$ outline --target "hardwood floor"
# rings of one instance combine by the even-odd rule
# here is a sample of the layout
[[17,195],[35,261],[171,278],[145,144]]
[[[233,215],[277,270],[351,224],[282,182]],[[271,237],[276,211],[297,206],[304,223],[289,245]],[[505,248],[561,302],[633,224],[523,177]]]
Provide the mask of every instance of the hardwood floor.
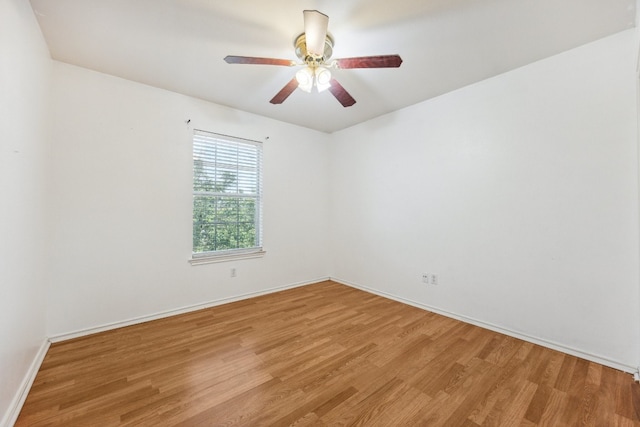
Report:
[[220,425],[229,426],[297,425],[436,426],[640,426],[640,388],[626,373],[331,282],[325,282],[51,345],[19,417],[16,426],[113,426],[117,425],[182,426]]

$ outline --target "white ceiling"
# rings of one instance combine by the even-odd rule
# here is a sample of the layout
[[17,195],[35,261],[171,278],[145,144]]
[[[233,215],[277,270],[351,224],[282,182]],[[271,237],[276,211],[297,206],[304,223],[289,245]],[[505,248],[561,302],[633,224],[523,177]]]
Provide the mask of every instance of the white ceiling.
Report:
[[[453,90],[632,27],[635,23],[635,0],[401,0],[394,2],[387,0],[316,1],[299,0],[30,0],[53,58],[57,60],[283,121],[326,132],[333,132]],[[399,53],[404,61],[400,69],[365,69],[337,70],[332,73],[358,102],[353,107],[343,108],[328,92],[307,94],[297,89],[282,105],[273,105],[268,102],[294,75],[295,68],[259,65],[229,65],[222,60],[227,54],[294,59],[293,40],[303,31],[303,9],[316,9],[330,16],[329,31],[335,39],[334,58]]]

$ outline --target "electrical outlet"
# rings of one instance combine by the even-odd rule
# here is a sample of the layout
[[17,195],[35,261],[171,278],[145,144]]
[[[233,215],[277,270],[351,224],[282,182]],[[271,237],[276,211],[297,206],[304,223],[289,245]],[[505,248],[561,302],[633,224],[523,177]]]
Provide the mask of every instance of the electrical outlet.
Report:
[[431,274],[429,278],[429,283],[432,285],[438,285],[438,275],[434,274]]
[[236,268],[231,268],[230,271],[230,277],[236,277]]
[[422,282],[426,284],[429,284],[429,274],[427,273],[422,273]]

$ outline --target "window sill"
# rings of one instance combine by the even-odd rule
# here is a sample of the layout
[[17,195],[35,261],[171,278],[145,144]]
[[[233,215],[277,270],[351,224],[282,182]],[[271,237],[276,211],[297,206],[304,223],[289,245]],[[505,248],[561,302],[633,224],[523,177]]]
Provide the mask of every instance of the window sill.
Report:
[[259,258],[263,257],[266,253],[266,251],[260,250],[260,251],[229,254],[211,255],[196,257],[192,257],[188,262],[193,266],[207,264],[224,262],[255,258]]

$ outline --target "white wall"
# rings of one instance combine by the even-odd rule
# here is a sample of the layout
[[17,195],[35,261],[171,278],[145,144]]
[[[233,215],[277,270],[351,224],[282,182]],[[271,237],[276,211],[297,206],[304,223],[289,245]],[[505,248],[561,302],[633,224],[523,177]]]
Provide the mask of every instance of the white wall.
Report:
[[[618,34],[340,132],[331,143],[332,207],[332,278],[503,328],[515,334],[554,343],[630,369],[638,365],[639,308],[638,189],[634,29]],[[438,273],[439,286],[422,285],[421,272]]]
[[46,268],[47,264],[45,214],[46,113],[50,60],[48,51],[28,2],[21,0],[0,0],[0,425],[8,421],[12,411],[20,398],[19,393],[26,384],[29,369],[45,339],[45,316]]
[[[635,31],[636,39],[636,80],[635,78],[636,86],[636,99],[637,107],[636,111],[637,121],[637,130],[638,128],[637,139],[638,147],[640,147],[640,0],[636,0],[636,21],[635,23],[636,27]],[[637,358],[637,366],[640,366],[640,348]],[[639,328],[637,341],[640,343],[640,328]],[[638,166],[639,174],[640,176],[640,156]],[[640,367],[636,377],[640,376]],[[640,201],[640,193],[638,196]],[[640,303],[640,298],[638,302]]]
[[[52,286],[49,298],[48,331],[51,336],[68,333],[193,305],[325,278],[328,270],[328,230],[327,135],[54,61],[53,72],[53,137],[51,190],[55,197],[50,208],[55,252],[52,256]],[[267,253],[263,258],[197,266],[190,266],[191,245],[192,173],[191,140],[193,127],[264,142],[264,247]],[[237,268],[237,277],[230,278],[230,267]]]

